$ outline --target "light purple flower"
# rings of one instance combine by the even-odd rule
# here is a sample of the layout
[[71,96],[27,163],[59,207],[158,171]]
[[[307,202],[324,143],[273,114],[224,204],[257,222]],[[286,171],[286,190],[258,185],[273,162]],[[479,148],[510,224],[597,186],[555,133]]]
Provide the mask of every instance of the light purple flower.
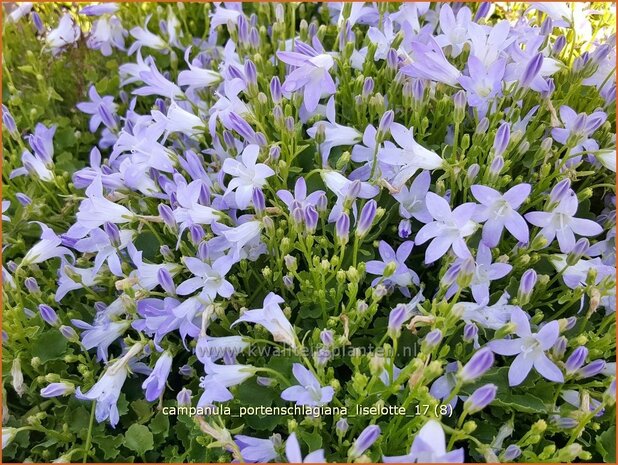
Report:
[[492,366],[494,362],[494,356],[492,351],[487,348],[482,348],[475,353],[461,370],[458,375],[463,382],[470,382],[474,381],[488,371]]
[[277,191],[277,195],[285,204],[291,213],[295,208],[299,208],[305,210],[306,207],[311,206],[316,207],[319,199],[321,196],[325,195],[324,191],[320,190],[315,191],[308,195],[307,194],[307,188],[305,179],[303,177],[299,177],[296,181],[294,189],[294,194],[287,190],[281,190]]
[[431,222],[433,218],[427,209],[425,199],[431,183],[431,176],[429,171],[421,171],[412,182],[409,188],[404,184],[393,196],[399,203],[399,212],[402,217],[407,219],[414,218],[423,223],[427,223]]
[[73,253],[67,248],[61,245],[63,240],[50,228],[43,223],[37,222],[42,231],[41,236],[41,240],[33,245],[23,258],[21,263],[24,265],[40,263],[55,257],[65,257],[67,255],[74,259]]
[[65,46],[75,43],[79,38],[81,31],[78,25],[74,21],[72,17],[69,13],[65,13],[62,17],[58,25],[58,27],[49,32],[46,37],[46,44],[51,50],[53,55],[60,53]]
[[146,400],[152,402],[161,396],[165,389],[166,382],[171,370],[173,359],[171,352],[165,351],[158,359],[152,371],[146,380],[143,382],[142,387],[145,391]]
[[303,459],[299,443],[295,433],[294,432],[287,438],[285,449],[287,459],[289,463],[326,463],[326,460],[324,456],[324,450],[321,449],[311,452]]
[[381,433],[380,427],[377,425],[370,425],[365,428],[354,442],[348,452],[348,456],[351,458],[357,458],[361,456],[367,449],[373,445],[378,438]]
[[119,231],[119,243],[114,243],[109,236],[101,228],[95,228],[85,237],[77,241],[74,246],[74,249],[83,253],[96,253],[94,264],[94,272],[98,272],[103,264],[107,262],[109,268],[112,273],[117,276],[123,276],[119,251],[125,249],[132,240],[135,231],[124,229]]
[[528,316],[523,310],[516,308],[511,315],[511,321],[515,326],[515,334],[519,337],[511,339],[494,340],[489,342],[489,348],[494,352],[501,355],[510,356],[517,355],[510,367],[508,375],[510,386],[517,386],[524,381],[533,367],[537,372],[550,381],[563,382],[564,376],[557,366],[547,356],[544,352],[551,349],[558,338],[560,329],[558,321],[552,321],[546,324],[536,333],[531,332]]
[[224,278],[231,268],[236,262],[232,256],[225,255],[218,258],[211,264],[204,262],[198,258],[190,257],[185,257],[183,261],[185,265],[195,276],[185,281],[178,286],[176,292],[180,295],[188,295],[201,288],[200,298],[213,302],[217,295],[226,298],[230,298],[234,291],[232,284]]
[[[403,294],[409,297],[410,295],[408,288],[411,284],[419,285],[420,281],[418,275],[405,264],[411,252],[414,245],[413,241],[407,241],[401,244],[395,252],[391,246],[384,241],[380,241],[378,249],[380,254],[381,260],[372,260],[366,263],[366,269],[367,273],[380,276],[372,281],[372,286],[376,286],[380,282],[384,280],[391,282],[399,287]],[[385,270],[392,262],[395,266],[395,270],[390,276],[383,276]]]
[[302,53],[296,52],[278,51],[276,54],[279,60],[295,68],[291,73],[287,75],[283,85],[284,92],[293,92],[303,89],[303,104],[309,113],[314,112],[319,102],[320,98],[334,94],[336,91],[335,83],[329,71],[334,65],[334,61],[332,57],[325,53],[319,53],[313,48],[296,40],[296,46],[302,45]]
[[109,368],[94,386],[86,393],[82,393],[79,386],[75,393],[76,398],[80,400],[92,400],[96,401],[95,416],[99,423],[109,418],[111,427],[115,427],[119,420],[119,413],[117,405],[121,390],[127,377],[128,371],[127,365],[121,359]]
[[281,309],[280,304],[284,302],[283,298],[271,292],[264,298],[263,307],[259,309],[249,310],[242,314],[232,325],[233,326],[241,322],[247,322],[259,324],[263,326],[272,334],[275,341],[285,343],[295,348],[297,344],[297,338],[293,327],[288,320]]
[[208,359],[204,359],[204,363],[206,375],[201,381],[200,386],[205,390],[198,402],[198,407],[205,407],[211,405],[214,401],[219,402],[225,402],[234,398],[228,388],[242,383],[256,373],[255,368],[249,365],[234,364],[228,365],[218,365],[212,362]]
[[493,99],[501,95],[506,63],[506,59],[498,59],[489,66],[485,66],[481,60],[474,55],[470,55],[468,59],[468,76],[461,76],[458,81],[466,91],[469,105],[478,109],[480,117],[485,116]]
[[[272,461],[277,457],[277,453],[275,449],[275,445],[272,439],[265,439],[255,438],[243,435],[236,435],[234,439],[240,450],[243,461],[250,463],[266,463]],[[218,10],[223,9],[218,6]]]
[[516,211],[529,196],[531,189],[529,184],[522,183],[513,187],[503,194],[490,187],[479,185],[471,186],[472,194],[480,203],[474,215],[474,220],[484,224],[482,234],[483,242],[489,247],[496,247],[500,240],[504,227],[520,242],[527,243],[529,239],[529,229],[523,217]]
[[426,251],[424,263],[433,263],[445,254],[452,247],[454,254],[461,258],[466,258],[471,255],[464,239],[474,233],[478,225],[471,219],[477,207],[475,203],[464,203],[452,210],[446,200],[436,194],[429,192],[426,198],[427,209],[434,219],[434,221],[425,225],[420,229],[415,238],[415,242],[418,246],[433,238]]
[[607,117],[606,113],[599,111],[594,112],[589,115],[583,113],[577,114],[570,106],[562,105],[559,110],[560,115],[564,128],[554,128],[551,133],[554,140],[564,145],[570,145],[572,154],[595,150],[599,148],[595,140],[589,137],[606,121]]
[[460,8],[455,15],[450,5],[446,4],[442,4],[439,14],[441,34],[435,37],[436,42],[443,48],[450,47],[450,56],[454,58],[460,55],[468,38],[468,27],[471,20],[471,11],[466,5]]
[[[476,262],[474,264],[474,272],[470,286],[471,291],[475,301],[481,305],[489,303],[489,290],[491,281],[500,279],[507,275],[512,269],[512,265],[498,262],[493,264],[491,250],[481,242],[477,252]],[[446,293],[446,298],[452,297],[459,287],[455,281]],[[461,264],[466,260],[472,260],[468,258],[466,259],[459,259],[455,261],[453,266]]]
[[354,145],[361,141],[362,135],[358,130],[352,127],[344,126],[336,122],[335,103],[334,97],[331,97],[326,106],[326,121],[317,121],[312,127],[307,130],[307,134],[314,140],[319,129],[324,131],[324,141],[320,145],[320,150],[322,157],[322,163],[323,167],[328,166],[328,158],[333,147]]
[[257,163],[260,149],[258,145],[249,145],[243,151],[240,161],[229,158],[224,161],[222,171],[234,177],[227,186],[226,195],[234,194],[234,199],[237,207],[241,209],[247,208],[251,201],[254,188],[263,188],[267,183],[266,179],[276,173],[270,167],[262,163]]
[[294,376],[299,383],[284,390],[281,394],[281,398],[288,401],[293,401],[298,405],[320,406],[328,404],[332,400],[334,393],[334,389],[330,386],[322,387],[319,381],[312,372],[299,363],[294,363],[292,369]]
[[438,421],[431,419],[421,428],[415,436],[408,455],[388,457],[384,456],[382,460],[386,463],[464,463],[464,454],[463,447],[449,452],[446,451],[446,443],[444,431],[441,425]]
[[401,68],[401,72],[410,77],[425,79],[444,83],[452,86],[456,86],[461,75],[458,69],[448,62],[440,46],[433,37],[429,37],[428,44],[416,41],[412,42],[411,47],[411,55],[413,62]]
[[74,392],[74,385],[64,382],[55,382],[48,385],[40,390],[40,395],[45,398],[51,398],[65,395],[70,394]]
[[540,234],[544,236],[550,244],[557,237],[561,252],[566,253],[570,252],[576,244],[575,234],[588,237],[597,235],[603,233],[603,228],[598,224],[592,220],[575,217],[578,207],[578,200],[575,193],[571,190],[558,204],[551,212],[544,212],[536,211],[525,214],[525,219],[532,224],[542,228]]
[[401,187],[419,170],[434,170],[440,168],[444,162],[442,158],[436,153],[427,149],[415,141],[413,134],[413,128],[408,129],[404,126],[398,123],[393,123],[390,127],[390,132],[393,138],[399,147],[390,142],[386,142],[383,149],[378,154],[379,160],[383,163],[397,167],[396,173],[392,178],[391,182],[395,188]]

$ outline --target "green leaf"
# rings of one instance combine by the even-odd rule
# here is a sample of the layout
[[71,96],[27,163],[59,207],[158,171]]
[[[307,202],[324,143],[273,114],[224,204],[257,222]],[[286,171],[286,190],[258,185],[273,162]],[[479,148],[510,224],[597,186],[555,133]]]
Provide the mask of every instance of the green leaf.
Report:
[[141,455],[150,450],[154,447],[154,442],[153,435],[145,425],[133,424],[128,429],[125,435],[126,441],[125,446],[131,450],[136,452]]
[[54,329],[50,329],[42,334],[38,339],[32,350],[32,355],[35,357],[39,357],[43,363],[60,358],[65,352],[67,345],[67,341],[61,333]]
[[115,436],[97,436],[93,437],[93,441],[103,453],[106,460],[113,459],[118,456],[120,447],[123,443],[123,439],[122,436],[119,435]]
[[136,413],[138,419],[138,423],[143,423],[152,417],[153,413],[153,409],[152,404],[142,399],[138,399],[138,400],[131,402],[131,406],[132,410]]
[[162,434],[167,435],[169,428],[169,420],[168,416],[162,413],[158,413],[155,417],[150,424],[150,428],[153,434]]
[[616,463],[616,428],[617,427],[613,426],[601,434],[600,434],[596,443],[596,447],[597,451],[601,454],[603,458],[605,463]]

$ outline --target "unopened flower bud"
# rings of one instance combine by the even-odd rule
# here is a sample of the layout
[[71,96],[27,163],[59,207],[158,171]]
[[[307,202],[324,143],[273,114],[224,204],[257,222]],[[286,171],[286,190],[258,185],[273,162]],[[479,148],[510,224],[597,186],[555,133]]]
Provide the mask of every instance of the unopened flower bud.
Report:
[[464,410],[470,413],[475,413],[483,409],[493,402],[496,396],[497,390],[497,386],[493,384],[489,383],[475,390],[465,402],[464,405]]
[[53,326],[57,325],[58,319],[56,312],[49,306],[42,303],[39,307],[39,311],[42,318],[45,322]]
[[471,382],[479,378],[491,368],[494,362],[494,356],[492,351],[487,348],[482,348],[475,353],[470,359],[466,365],[465,364],[459,373],[460,379],[465,383]]

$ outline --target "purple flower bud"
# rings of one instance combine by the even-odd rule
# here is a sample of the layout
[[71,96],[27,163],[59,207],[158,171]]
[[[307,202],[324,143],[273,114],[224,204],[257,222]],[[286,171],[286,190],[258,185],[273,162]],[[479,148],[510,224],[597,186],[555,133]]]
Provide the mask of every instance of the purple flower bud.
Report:
[[177,398],[178,406],[190,406],[191,404],[192,391],[186,388],[184,388],[178,393]]
[[274,103],[277,104],[281,102],[283,98],[281,82],[277,76],[274,76],[271,80],[270,85],[270,89],[271,97]]
[[457,92],[456,92],[453,97],[454,107],[456,112],[458,111],[462,112],[466,109],[465,108],[467,101],[466,95],[465,91],[461,90]]
[[494,176],[495,176],[499,175],[502,170],[504,166],[504,161],[503,157],[499,156],[495,156],[497,157],[494,157],[490,165],[490,173]]
[[474,413],[479,411],[483,409],[493,402],[496,396],[497,390],[497,386],[493,384],[489,383],[475,390],[465,402],[464,405],[464,410],[466,410],[470,413]]
[[387,53],[386,58],[386,63],[388,68],[392,70],[396,70],[398,67],[398,61],[399,63],[398,55],[396,50],[392,48],[390,48]]
[[253,142],[255,139],[255,132],[246,120],[239,115],[233,112],[231,112],[229,116],[229,120],[231,128],[248,141]]
[[541,35],[546,36],[548,36],[553,30],[553,23],[552,19],[548,16],[549,17],[546,17],[541,26]]
[[566,417],[562,417],[555,415],[551,417],[552,422],[560,429],[572,429],[576,427],[579,423],[575,418]]
[[6,106],[2,103],[2,115],[3,127],[7,129],[11,135],[15,137],[18,136],[18,132],[15,121],[12,115]]
[[402,219],[399,224],[398,229],[398,233],[399,237],[403,239],[407,239],[411,234],[412,230],[411,229],[411,224],[410,220]]
[[568,265],[572,266],[579,262],[579,261],[587,252],[590,246],[590,241],[586,238],[580,238],[575,244],[572,250],[568,253],[566,261]]
[[504,454],[504,460],[507,461],[512,461],[514,460],[521,455],[521,449],[518,445],[514,444],[511,444],[505,449]]
[[566,37],[563,35],[559,35],[556,39],[552,48],[552,52],[556,55],[560,53],[564,48],[566,45]]
[[320,339],[325,346],[330,346],[333,344],[334,340],[334,335],[332,330],[322,330],[320,333]]
[[425,81],[421,79],[415,79],[413,83],[412,84],[412,94],[413,98],[416,102],[420,102],[423,101],[425,92]]
[[248,85],[257,85],[257,72],[254,62],[249,59],[247,59],[244,64],[244,70]]
[[115,247],[119,247],[121,243],[120,234],[119,229],[116,224],[109,222],[103,223],[103,228],[105,232],[108,236],[112,245]]
[[536,284],[537,280],[537,272],[533,269],[528,269],[522,276],[519,287],[518,292],[518,298],[521,302],[526,303],[530,297]]
[[30,293],[34,294],[38,294],[41,292],[38,284],[35,278],[31,277],[27,277],[24,282],[26,288]]
[[331,357],[331,351],[325,348],[321,348],[317,350],[316,359],[316,363],[320,366],[325,366],[330,359]]
[[45,31],[45,27],[41,18],[39,14],[35,11],[32,11],[30,15],[34,25],[39,33],[41,34]]
[[286,274],[288,275],[283,276],[282,281],[285,287],[290,290],[293,289],[294,285],[294,278],[292,275]]
[[442,332],[438,329],[434,329],[427,334],[424,339],[423,342],[428,348],[432,349],[436,347],[441,341],[443,337]]
[[21,205],[26,206],[31,204],[32,202],[31,198],[29,197],[25,194],[21,193],[17,193],[16,195],[16,199],[18,200]]
[[374,82],[373,78],[369,77],[367,77],[364,82],[362,92],[362,96],[363,98],[367,98],[373,93],[374,87]]
[[11,260],[7,263],[7,267],[10,272],[14,273],[17,269],[17,264],[12,260]]
[[55,382],[57,383],[52,383],[40,390],[40,395],[45,398],[51,398],[65,395],[74,391],[74,387],[68,383],[60,382]]
[[159,214],[164,222],[166,226],[167,226],[171,229],[176,229],[176,223],[172,209],[168,205],[164,204],[159,204],[158,209]]
[[483,117],[479,122],[475,131],[476,134],[484,134],[488,131],[490,123],[488,118],[487,117]]
[[294,133],[295,127],[295,121],[293,117],[291,116],[290,116],[285,119],[285,126],[286,130],[290,133]]
[[58,318],[56,312],[49,306],[44,304],[40,304],[38,308],[41,316],[44,321],[50,325],[55,326],[58,322]]
[[547,78],[546,81],[548,87],[546,91],[541,92],[543,98],[550,98],[553,93],[555,90],[556,86],[553,78]]
[[602,87],[600,91],[600,95],[605,101],[608,105],[616,100],[616,85],[614,84],[609,84],[608,82],[608,84]]
[[189,365],[185,364],[179,368],[178,372],[181,376],[186,377],[192,377],[194,373],[194,369]]
[[358,223],[356,229],[356,235],[361,238],[365,236],[370,230],[376,215],[377,209],[377,204],[375,200],[371,199],[364,205],[361,211]]
[[174,261],[174,255],[170,248],[167,244],[165,244],[160,247],[160,252],[163,257],[167,260],[170,261]]
[[467,323],[464,327],[463,333],[463,337],[464,341],[469,342],[473,341],[476,337],[478,333],[478,327],[473,323]]
[[566,319],[567,322],[564,328],[565,331],[567,331],[571,329],[573,329],[577,322],[577,318],[578,317],[572,316]]
[[304,217],[302,209],[299,207],[292,209],[292,220],[293,220],[295,224],[299,225],[303,223]]
[[346,200],[353,200],[357,198],[359,196],[362,185],[360,180],[356,179],[351,183],[348,191],[346,196]]
[[482,376],[485,373],[491,368],[494,362],[494,353],[488,348],[482,348],[475,353],[470,359],[466,365],[464,365],[459,374],[461,380],[466,383],[471,382]]
[[378,130],[378,134],[384,135],[388,133],[390,129],[390,127],[394,120],[394,112],[391,110],[387,110],[382,116],[379,125]]
[[462,263],[461,261],[456,261],[450,266],[442,277],[441,281],[445,286],[449,286],[455,283],[460,272],[461,271]]
[[259,188],[254,188],[253,193],[253,205],[256,212],[258,216],[262,215],[264,212],[266,207],[265,202],[265,197],[262,190]]
[[542,52],[539,52],[529,61],[525,68],[520,81],[520,86],[525,88],[529,87],[532,82],[537,76],[542,66],[544,58]]
[[552,348],[552,352],[556,358],[562,358],[565,354],[568,343],[568,341],[565,336],[560,336],[556,341],[553,346]]
[[467,181],[471,184],[474,182],[480,171],[480,167],[479,164],[475,163],[471,165],[470,165],[467,171]]
[[583,366],[588,355],[588,349],[584,346],[579,346],[574,350],[565,363],[565,368],[568,375],[573,373]]
[[159,284],[167,293],[171,295],[175,295],[176,291],[175,285],[171,274],[167,268],[161,267],[157,272],[157,279]]
[[279,160],[281,154],[281,150],[280,147],[276,146],[272,146],[269,150],[269,156],[272,161],[276,161]]
[[491,2],[481,2],[479,6],[475,15],[474,19],[475,23],[484,18],[489,14],[491,7]]
[[336,429],[337,433],[341,435],[346,433],[349,427],[347,420],[344,418],[340,418],[336,423]]
[[338,220],[337,220],[335,229],[337,241],[342,245],[348,244],[349,236],[350,220],[347,213],[342,213]]
[[613,47],[606,43],[599,46],[592,52],[591,57],[591,61],[596,64],[598,64],[603,61],[607,58]]
[[64,325],[59,328],[60,332],[67,340],[72,341],[78,341],[79,337],[75,330],[71,327]]
[[509,123],[504,122],[499,128],[496,133],[494,140],[493,147],[496,157],[500,156],[504,153],[508,146],[510,139],[510,127]]
[[249,38],[249,42],[252,47],[257,49],[260,45],[260,40],[258,30],[254,27],[252,27],[250,33]]
[[579,369],[576,374],[578,378],[587,378],[595,376],[602,372],[606,368],[606,363],[603,359],[598,359]]
[[406,320],[408,316],[408,312],[405,304],[399,304],[390,312],[388,322],[388,333],[393,339],[399,336],[401,331],[401,327]]
[[316,202],[316,209],[320,212],[325,212],[328,206],[327,203],[327,198],[325,194],[321,193],[318,198]]
[[571,184],[570,179],[566,178],[556,184],[550,193],[550,202],[555,203],[559,202],[565,198],[569,194]]
[[194,224],[189,227],[189,236],[192,243],[197,246],[202,240],[205,236],[205,234],[204,230],[201,225],[197,224]]
[[351,458],[357,458],[363,454],[367,449],[373,445],[378,438],[380,434],[380,427],[376,425],[370,425],[363,430],[355,441],[352,446],[348,452],[348,456]]
[[307,229],[308,233],[312,234],[316,231],[319,218],[319,214],[313,205],[308,205],[304,211],[304,219]]

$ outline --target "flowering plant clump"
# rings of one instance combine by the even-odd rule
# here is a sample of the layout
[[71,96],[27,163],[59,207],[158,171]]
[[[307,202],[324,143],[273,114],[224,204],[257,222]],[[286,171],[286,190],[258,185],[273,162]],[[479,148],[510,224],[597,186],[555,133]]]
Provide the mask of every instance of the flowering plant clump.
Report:
[[182,462],[528,462],[615,461],[615,120],[615,5],[575,3],[356,3],[4,4],[3,63],[3,457],[5,461]]

